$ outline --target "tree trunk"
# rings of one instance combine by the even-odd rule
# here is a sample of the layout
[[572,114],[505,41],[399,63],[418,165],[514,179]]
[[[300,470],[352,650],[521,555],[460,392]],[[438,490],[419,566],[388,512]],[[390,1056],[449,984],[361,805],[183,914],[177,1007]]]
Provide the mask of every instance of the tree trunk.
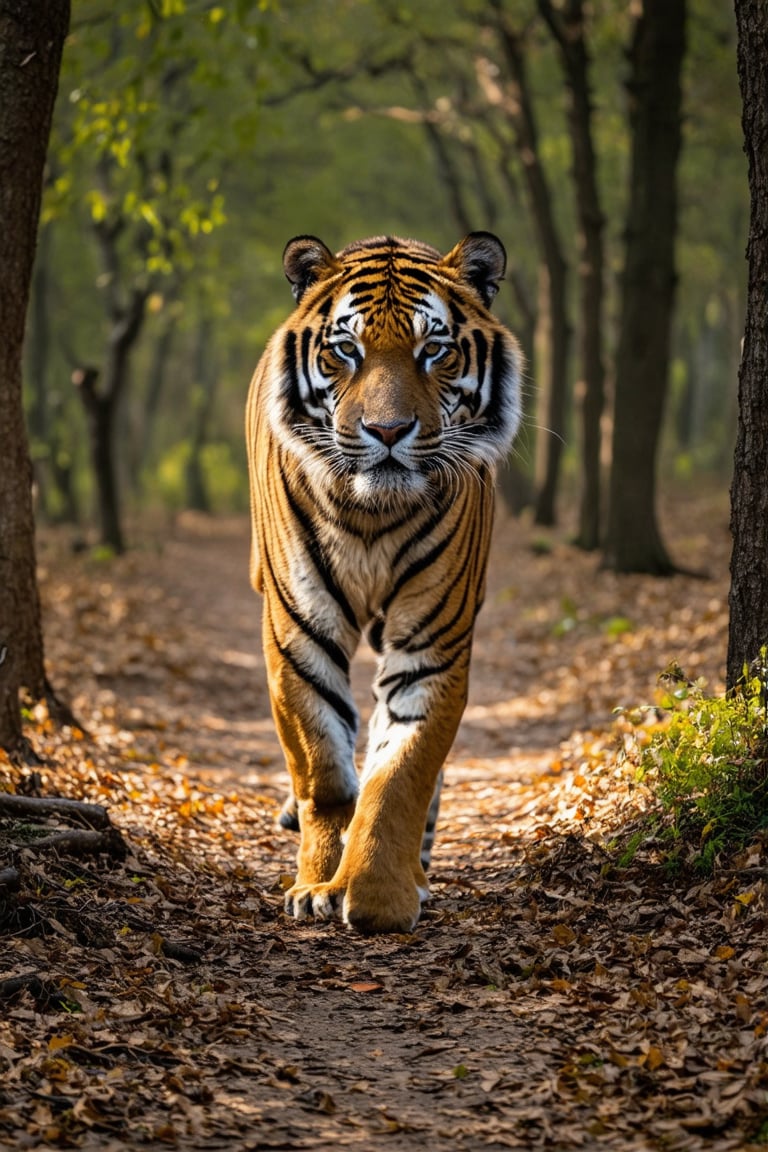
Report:
[[671,323],[676,279],[674,253],[677,222],[676,170],[681,144],[681,70],[685,48],[685,0],[644,0],[642,13],[636,21],[630,53],[631,71],[629,85],[632,149],[630,198],[627,217],[625,262],[621,290],[621,323],[616,364],[616,384],[608,536],[605,549],[604,564],[618,571],[667,575],[675,571],[658,529],[655,502],[656,458],[668,380]]
[[195,384],[192,401],[192,426],[190,440],[190,455],[186,470],[187,505],[191,509],[209,514],[211,509],[202,462],[202,451],[207,441],[209,424],[212,411],[218,375],[215,360],[211,353],[212,348],[211,333],[212,327],[209,320],[204,319],[199,322],[195,354]]
[[604,404],[603,325],[603,276],[604,266],[603,235],[604,221],[597,184],[596,162],[592,136],[592,109],[589,76],[589,60],[584,33],[583,0],[567,0],[559,12],[555,10],[550,0],[539,0],[539,7],[558,44],[569,94],[568,115],[573,154],[574,177],[579,225],[580,343],[583,390],[581,409],[582,439],[582,489],[580,501],[579,528],[575,543],[585,550],[595,550],[601,541],[601,422]]
[[50,346],[49,296],[50,228],[42,228],[39,233],[32,280],[26,345],[29,380],[31,387],[31,402],[28,415],[28,426],[34,464],[38,515],[48,521],[51,515],[50,486],[51,478],[50,459],[52,452],[48,414],[48,370]]
[[69,27],[70,0],[0,0],[0,247],[0,494],[0,746],[9,748],[21,742],[19,691],[24,687],[37,697],[46,692],[39,596],[37,587],[31,481],[32,473],[22,403],[22,347],[34,256],[45,160],[63,46]]
[[91,461],[96,485],[100,536],[100,543],[121,555],[125,549],[120,506],[115,443],[115,420],[119,403],[127,382],[130,354],[140,333],[145,314],[148,290],[133,289],[127,306],[113,312],[114,322],[109,338],[104,388],[97,389],[99,370],[89,367],[78,369],[73,374],[73,382],[78,388],[85,410],[88,423]]
[[501,0],[493,0],[493,6],[498,14],[498,27],[508,71],[509,93],[506,109],[513,126],[540,249],[547,271],[547,287],[550,355],[545,392],[547,400],[537,439],[537,449],[541,462],[536,469],[540,482],[535,503],[535,523],[552,526],[556,521],[556,502],[568,409],[567,363],[570,334],[567,315],[567,265],[557,230],[550,191],[539,155],[537,129],[520,36],[504,20]]
[[152,467],[156,458],[156,422],[165,383],[177,326],[177,315],[172,305],[161,320],[161,327],[156,339],[148,375],[147,387],[144,399],[142,423],[142,432],[139,463],[142,471]]
[[768,12],[764,0],[735,0],[738,39],[738,71],[743,104],[742,121],[748,165],[751,207],[747,254],[749,266],[747,308],[742,360],[739,375],[739,415],[731,498],[731,528],[733,539],[731,567],[730,618],[727,664],[727,686],[732,690],[768,641]]

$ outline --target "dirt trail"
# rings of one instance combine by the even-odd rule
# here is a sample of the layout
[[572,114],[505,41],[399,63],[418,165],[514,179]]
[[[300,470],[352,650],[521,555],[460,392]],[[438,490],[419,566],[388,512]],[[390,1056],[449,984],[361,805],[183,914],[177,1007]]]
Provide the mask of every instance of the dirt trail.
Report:
[[[597,572],[597,562],[502,516],[496,534],[487,603],[478,626],[470,701],[451,756],[433,868],[433,898],[412,935],[364,939],[335,924],[294,923],[283,915],[280,876],[291,872],[296,840],[273,827],[286,782],[268,708],[259,638],[259,603],[247,582],[247,531],[243,520],[215,523],[186,517],[158,551],[148,548],[101,570],[84,571],[51,540],[42,550],[50,654],[60,684],[136,785],[153,791],[154,810],[114,799],[116,817],[140,846],[134,866],[149,875],[165,856],[180,862],[173,915],[180,934],[198,942],[204,961],[193,971],[156,959],[142,991],[120,992],[102,1027],[127,1046],[133,1107],[144,1110],[126,1127],[83,1123],[72,1138],[76,1147],[134,1147],[430,1150],[452,1152],[507,1148],[740,1149],[759,1127],[754,1102],[764,1091],[742,1016],[729,1014],[728,955],[746,956],[750,937],[728,921],[732,900],[701,896],[710,917],[657,883],[644,892],[636,876],[615,873],[592,838],[574,762],[560,744],[610,722],[613,707],[652,698],[657,673],[673,657],[717,688],[724,656],[727,533],[723,500],[683,506],[668,523],[681,563],[711,568],[711,579],[657,582]],[[353,671],[357,700],[366,710],[373,660],[364,649]],[[163,809],[171,796],[199,798],[192,816]],[[164,1072],[145,1055],[167,1050],[176,1057]]]

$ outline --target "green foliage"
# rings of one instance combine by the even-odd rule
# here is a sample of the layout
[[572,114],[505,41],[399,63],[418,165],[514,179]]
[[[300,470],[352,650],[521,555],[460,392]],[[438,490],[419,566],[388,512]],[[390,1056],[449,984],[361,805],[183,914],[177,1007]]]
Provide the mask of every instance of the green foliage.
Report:
[[91,225],[120,232],[122,251],[130,254],[135,274],[168,275],[178,266],[191,269],[196,239],[210,234],[226,222],[220,176],[226,158],[254,138],[256,107],[238,99],[265,16],[252,4],[239,20],[220,6],[199,11],[186,0],[163,0],[152,6],[141,0],[131,0],[109,13],[85,0],[75,19],[64,59],[52,144],[53,177],[47,191],[43,222],[53,220],[76,208]]
[[[417,236],[447,251],[462,229],[448,180],[424,126],[438,128],[471,227],[497,230],[509,253],[508,283],[498,299],[498,313],[522,337],[527,321],[521,297],[535,310],[539,259],[507,102],[502,97],[509,70],[495,26],[494,8],[479,0],[240,0],[232,4],[179,0],[125,0],[119,5],[77,0],[64,56],[42,217],[49,234],[49,410],[60,391],[59,413],[40,433],[67,449],[77,494],[89,496],[84,418],[68,381],[74,363],[104,364],[105,341],[114,330],[114,314],[136,291],[150,293],[146,320],[133,355],[130,398],[117,415],[122,474],[137,501],[161,488],[170,504],[184,503],[183,476],[148,475],[180,439],[194,437],[189,382],[197,379],[195,331],[209,322],[220,355],[208,437],[242,455],[242,409],[247,382],[263,345],[292,307],[281,264],[282,246],[291,235],[314,232],[335,249],[361,236],[383,233]],[[692,0],[680,201],[678,330],[663,466],[683,474],[721,466],[731,455],[735,381],[743,311],[743,252],[748,202],[741,141],[732,13],[718,0]],[[602,0],[587,8],[599,183],[606,222],[607,322],[616,325],[629,154],[625,52],[632,28],[631,6]],[[575,268],[577,242],[566,90],[552,38],[536,15],[536,0],[504,0],[504,15],[523,33],[542,156],[568,261]],[[148,387],[162,321],[174,313],[176,330],[156,397]],[[57,514],[56,472],[38,444],[40,462],[49,471],[50,507]],[[597,621],[595,625],[618,637],[623,624]],[[229,484],[228,469],[211,468],[215,483]],[[220,503],[240,502],[230,484]],[[553,545],[543,536],[533,546],[544,554]],[[533,355],[530,378],[542,377]]]
[[708,873],[721,853],[740,849],[758,832],[768,827],[768,670],[764,649],[758,662],[737,691],[727,697],[707,697],[700,685],[690,684],[676,672],[666,676],[669,688],[662,702],[672,712],[668,722],[639,752],[639,773],[654,787],[671,820],[670,838],[693,846],[693,866]]
[[[230,444],[225,442],[216,442],[205,445],[201,450],[200,463],[204,486],[213,513],[245,512],[248,506],[248,492],[244,466],[237,460]],[[172,511],[179,511],[188,505],[187,476],[192,450],[190,440],[183,440],[170,447],[161,458],[152,483],[148,485],[149,494],[158,496],[166,508]]]

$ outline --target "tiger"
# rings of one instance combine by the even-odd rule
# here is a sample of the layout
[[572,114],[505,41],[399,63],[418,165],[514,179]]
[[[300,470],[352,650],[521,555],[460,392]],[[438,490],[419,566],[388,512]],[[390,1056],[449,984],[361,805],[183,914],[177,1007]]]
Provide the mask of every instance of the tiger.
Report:
[[[472,232],[445,255],[424,242],[384,235],[351,243],[334,255],[318,237],[300,234],[284,248],[283,268],[297,306],[268,342],[251,381],[245,413],[252,527],[251,584],[263,597],[263,648],[272,713],[292,784],[293,804],[300,834],[295,879],[285,894],[285,911],[295,919],[338,917],[361,933],[412,932],[429,891],[426,874],[437,816],[443,767],[466,705],[471,648],[476,616],[484,599],[497,463],[508,453],[520,422],[522,357],[516,337],[489,311],[507,266],[504,245],[493,233]],[[355,761],[359,717],[350,689],[350,662],[363,634],[376,655],[372,715],[360,774]],[[282,822],[292,821],[290,804]]]

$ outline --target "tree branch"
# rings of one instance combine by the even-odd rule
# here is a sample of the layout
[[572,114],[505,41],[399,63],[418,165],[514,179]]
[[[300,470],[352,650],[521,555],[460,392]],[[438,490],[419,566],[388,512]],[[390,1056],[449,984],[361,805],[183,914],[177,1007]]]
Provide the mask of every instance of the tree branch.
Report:
[[54,816],[63,817],[92,829],[103,829],[110,826],[110,818],[105,808],[97,804],[60,797],[33,797],[4,793],[0,793],[0,816],[16,819],[23,818],[44,819]]

